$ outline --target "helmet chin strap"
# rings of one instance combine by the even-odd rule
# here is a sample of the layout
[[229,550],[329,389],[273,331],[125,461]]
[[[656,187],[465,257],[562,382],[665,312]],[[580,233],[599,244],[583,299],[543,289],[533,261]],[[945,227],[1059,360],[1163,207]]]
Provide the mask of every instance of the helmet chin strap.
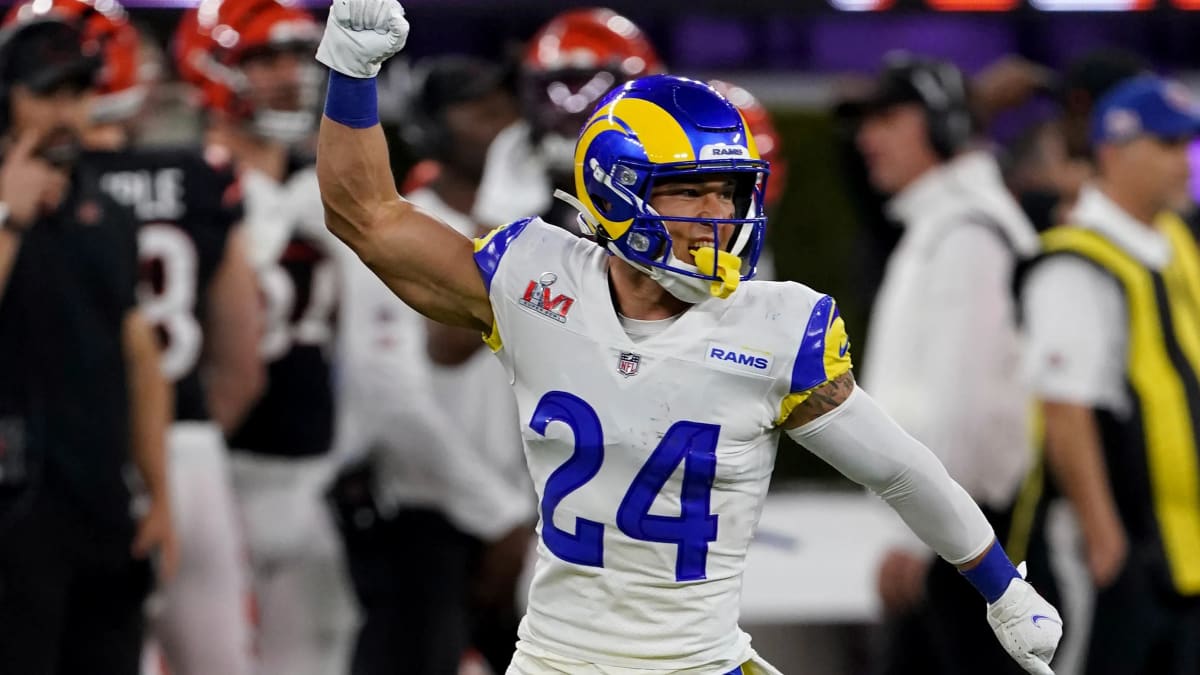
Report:
[[[645,265],[629,259],[614,244],[609,243],[608,250],[631,266],[648,276],[678,300],[690,304],[697,304],[711,297],[710,288],[714,282],[671,272],[665,269]],[[686,269],[699,271],[696,267],[679,261],[671,252],[669,256],[668,262]]]
[[[676,258],[672,249],[668,251],[668,264],[690,271],[719,277],[718,282],[675,273],[663,268],[650,266],[631,260],[611,241],[606,246],[608,250],[631,266],[647,275],[677,299],[688,304],[697,304],[711,297],[726,299],[736,290],[740,282],[741,259],[732,253],[707,246],[697,249],[693,254],[697,265],[688,264]],[[583,231],[595,235],[598,231],[599,225],[578,198],[561,190],[556,190],[554,196],[579,210],[578,221]]]
[[553,194],[554,197],[576,209],[578,212],[577,221],[582,232],[590,236],[596,236],[599,228],[599,224],[589,212],[584,204],[575,196],[560,189],[556,189]]

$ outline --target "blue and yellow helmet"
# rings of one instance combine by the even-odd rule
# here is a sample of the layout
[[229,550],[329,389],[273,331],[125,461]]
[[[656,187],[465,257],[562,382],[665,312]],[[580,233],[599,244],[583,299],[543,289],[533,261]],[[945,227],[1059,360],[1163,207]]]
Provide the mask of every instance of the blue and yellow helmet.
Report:
[[[587,225],[593,230],[599,242],[624,259],[658,278],[664,272],[712,283],[711,294],[726,298],[741,280],[753,278],[764,242],[766,222],[762,204],[770,165],[762,159],[745,122],[738,109],[707,84],[678,76],[655,75],[631,81],[609,93],[599,104],[583,128],[576,145],[574,170],[576,193]],[[653,186],[668,179],[718,173],[734,177],[734,219],[672,217],[665,220],[648,205]],[[681,262],[672,255],[671,239],[663,221],[708,223],[713,229],[713,251],[695,250],[696,266]],[[735,226],[732,235],[720,251],[717,227],[726,224]]]

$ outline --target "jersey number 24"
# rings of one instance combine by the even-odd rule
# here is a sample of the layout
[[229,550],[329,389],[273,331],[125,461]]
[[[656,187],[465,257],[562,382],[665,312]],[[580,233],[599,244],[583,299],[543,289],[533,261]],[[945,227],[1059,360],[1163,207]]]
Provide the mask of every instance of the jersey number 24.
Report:
[[[709,513],[711,492],[716,470],[716,451],[720,429],[718,425],[679,421],[670,427],[628,488],[617,510],[616,521],[621,532],[636,540],[675,544],[677,548],[675,577],[677,581],[705,580],[708,543],[717,539],[718,515]],[[599,416],[589,404],[576,396],[562,391],[550,391],[542,397],[533,414],[530,427],[543,436],[549,423],[557,421],[567,425],[574,434],[574,453],[548,477],[541,501],[542,537],[547,548],[562,560],[581,565],[603,567],[603,523],[577,517],[573,534],[554,525],[553,512],[564,498],[591,480],[600,470],[604,457],[604,438]],[[679,516],[651,515],[651,506],[681,462],[684,466]]]

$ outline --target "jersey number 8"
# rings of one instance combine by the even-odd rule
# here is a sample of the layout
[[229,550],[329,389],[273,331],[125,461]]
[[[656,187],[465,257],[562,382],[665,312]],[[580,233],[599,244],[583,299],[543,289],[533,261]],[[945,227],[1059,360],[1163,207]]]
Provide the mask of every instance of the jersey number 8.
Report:
[[201,352],[203,340],[202,330],[195,316],[197,268],[197,253],[193,242],[184,231],[168,223],[147,223],[138,230],[138,253],[144,271],[138,287],[138,305],[148,321],[156,326],[164,339],[161,366],[164,377],[174,383],[194,368]]
[[[709,512],[711,491],[716,471],[716,451],[720,429],[718,425],[681,421],[672,425],[637,474],[618,507],[616,521],[621,532],[635,540],[676,544],[677,550],[675,577],[677,581],[705,580],[708,543],[717,539],[718,516]],[[580,565],[603,567],[603,524],[577,517],[573,534],[554,525],[553,512],[563,499],[593,478],[600,470],[604,457],[604,439],[600,421],[594,409],[582,399],[563,391],[550,391],[542,397],[532,416],[530,427],[543,436],[550,422],[563,422],[573,431],[575,452],[548,477],[541,501],[542,537],[547,548],[559,558]],[[651,506],[681,462],[684,466],[679,516],[650,515]]]

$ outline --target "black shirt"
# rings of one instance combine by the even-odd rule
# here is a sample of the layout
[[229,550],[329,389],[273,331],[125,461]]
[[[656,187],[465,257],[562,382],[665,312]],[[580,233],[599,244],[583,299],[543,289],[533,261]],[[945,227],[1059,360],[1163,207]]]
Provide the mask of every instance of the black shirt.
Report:
[[143,315],[155,326],[163,351],[163,372],[175,386],[175,420],[208,420],[209,416],[198,367],[203,349],[207,299],[212,280],[223,259],[230,230],[242,217],[240,196],[231,164],[207,161],[198,149],[181,148],[149,151],[143,150],[86,154],[83,161],[98,172],[101,188],[117,201],[131,209],[138,222],[141,281],[138,294]]
[[100,523],[131,530],[128,492],[122,476],[129,457],[129,400],[123,344],[123,321],[135,304],[137,269],[135,230],[130,215],[100,191],[95,176],[79,168],[73,174],[69,193],[57,211],[35,222],[23,236],[0,304],[0,416],[23,427],[28,479],[25,486],[63,492]]

